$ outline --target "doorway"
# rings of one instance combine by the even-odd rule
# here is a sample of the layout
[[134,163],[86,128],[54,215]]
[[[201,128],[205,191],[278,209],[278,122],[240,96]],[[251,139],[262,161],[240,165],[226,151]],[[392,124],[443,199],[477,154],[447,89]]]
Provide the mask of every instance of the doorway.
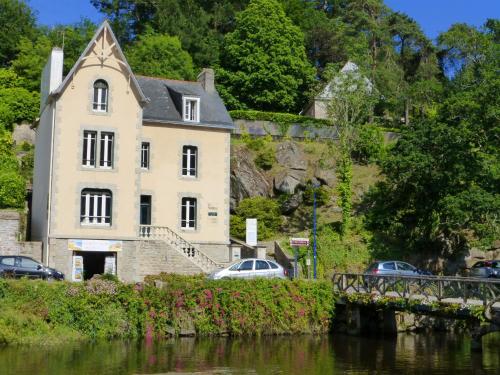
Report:
[[107,257],[112,257],[116,259],[114,252],[94,252],[87,251],[83,252],[77,252],[74,254],[83,257],[83,276],[84,280],[88,280],[92,278],[96,274],[105,274],[105,265]]

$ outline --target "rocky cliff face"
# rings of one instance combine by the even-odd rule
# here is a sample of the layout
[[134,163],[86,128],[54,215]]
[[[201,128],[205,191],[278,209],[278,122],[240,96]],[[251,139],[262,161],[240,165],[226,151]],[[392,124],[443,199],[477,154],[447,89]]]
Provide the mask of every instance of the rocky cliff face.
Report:
[[258,152],[249,149],[243,144],[233,145],[231,167],[231,210],[234,210],[242,199],[255,196],[274,197],[281,195],[286,198],[282,200],[284,213],[291,213],[303,202],[303,191],[307,183],[312,183],[318,186],[323,185],[333,188],[336,182],[335,178],[334,161],[325,159],[324,153],[328,146],[318,143],[318,148],[313,144],[307,144],[291,141],[284,141],[274,144],[275,163],[269,171],[265,171],[258,168],[254,161]]

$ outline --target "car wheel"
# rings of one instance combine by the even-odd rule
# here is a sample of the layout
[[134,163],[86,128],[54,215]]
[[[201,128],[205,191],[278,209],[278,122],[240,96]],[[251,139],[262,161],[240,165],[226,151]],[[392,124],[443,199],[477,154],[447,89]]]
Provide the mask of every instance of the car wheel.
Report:
[[221,280],[228,280],[231,278],[227,276],[224,277],[222,277]]

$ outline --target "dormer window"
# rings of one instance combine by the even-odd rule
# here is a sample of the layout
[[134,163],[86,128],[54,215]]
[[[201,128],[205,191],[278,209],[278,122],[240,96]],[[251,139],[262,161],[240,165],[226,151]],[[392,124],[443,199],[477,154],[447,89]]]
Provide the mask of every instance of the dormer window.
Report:
[[108,106],[108,84],[103,80],[98,80],[94,82],[93,107],[94,112],[107,112]]
[[183,97],[183,117],[184,121],[193,122],[199,122],[200,120],[200,98],[192,97]]

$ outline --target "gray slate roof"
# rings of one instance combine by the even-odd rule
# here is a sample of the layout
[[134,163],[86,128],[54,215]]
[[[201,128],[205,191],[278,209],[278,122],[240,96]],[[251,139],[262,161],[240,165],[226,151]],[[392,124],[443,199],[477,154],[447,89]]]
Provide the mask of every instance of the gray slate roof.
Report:
[[[210,92],[205,91],[201,84],[197,82],[181,81],[149,77],[141,76],[136,76],[137,80],[142,91],[149,101],[145,106],[143,112],[143,122],[154,122],[180,124],[195,127],[212,127],[233,130],[234,124],[221,99],[216,91]],[[194,96],[200,98],[200,122],[196,123],[183,121],[182,114],[182,96]]]

